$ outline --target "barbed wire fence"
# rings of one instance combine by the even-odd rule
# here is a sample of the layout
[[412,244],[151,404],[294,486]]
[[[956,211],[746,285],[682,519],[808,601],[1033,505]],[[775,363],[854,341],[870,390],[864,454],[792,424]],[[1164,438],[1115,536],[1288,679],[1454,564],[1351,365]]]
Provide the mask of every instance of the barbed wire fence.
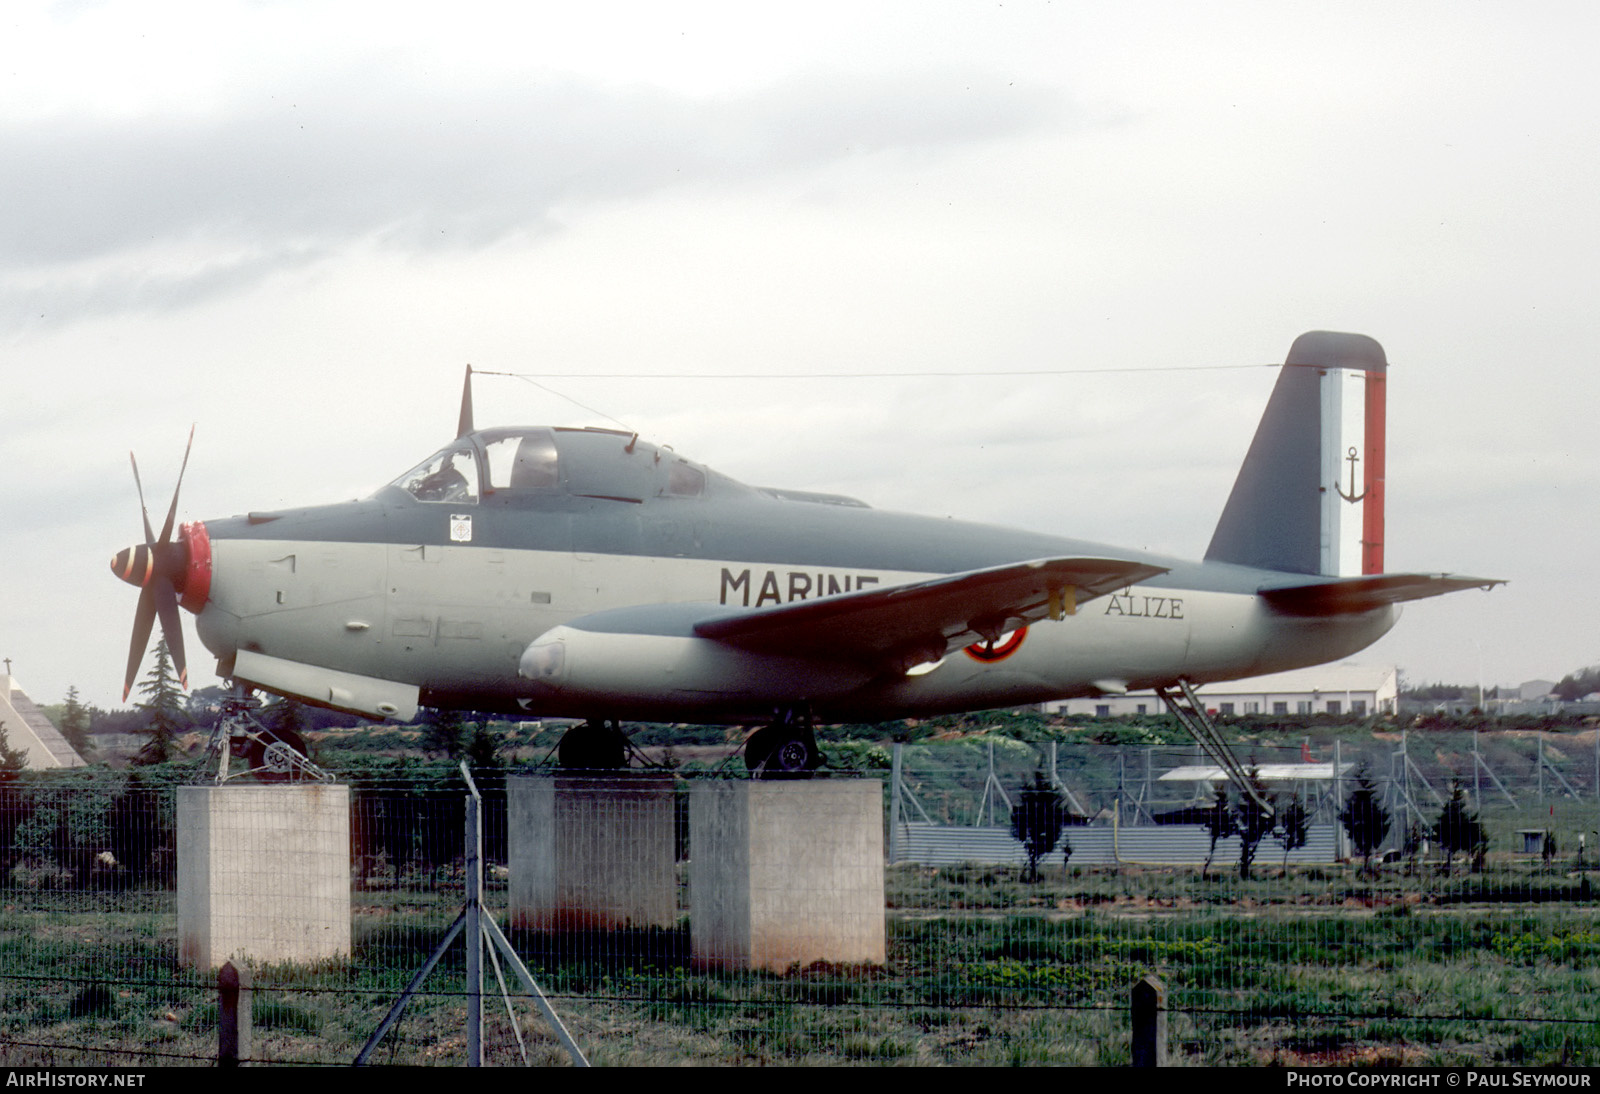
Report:
[[[1587,747],[1529,740],[1491,756],[1411,736],[1340,756],[1338,788],[1275,783],[1276,802],[1315,799],[1311,825],[1337,832],[1358,774],[1369,780],[1390,825],[1369,864],[1332,844],[1310,856],[1263,835],[1248,878],[1240,877],[1238,836],[1221,839],[1210,861],[1152,862],[1124,852],[1159,828],[1169,843],[1210,850],[1201,825],[1182,823],[1216,797],[1213,783],[1161,777],[1196,765],[1192,749],[1172,744],[1053,746],[996,738],[860,750],[830,778],[881,780],[885,838],[883,963],[824,962],[776,971],[706,967],[693,953],[689,873],[695,842],[686,804],[698,777],[675,780],[673,908],[655,924],[508,928],[511,941],[590,1060],[598,1065],[685,1062],[1128,1064],[1132,1054],[1129,991],[1146,974],[1165,983],[1173,1063],[1600,1063],[1600,925],[1593,888],[1600,803]],[[203,1066],[217,1059],[216,973],[180,960],[177,786],[142,773],[99,770],[0,783],[0,1063],[15,1065]],[[463,787],[457,778],[355,782],[350,788],[349,943],[335,957],[254,966],[252,1062],[347,1064],[437,944],[464,900]],[[381,1063],[460,1064],[466,1051],[467,960],[449,953],[373,1059]],[[566,1054],[525,993],[511,984],[511,1014],[486,994],[483,1053],[490,1064],[566,1063]],[[510,833],[505,778],[483,772],[486,904],[502,924],[511,925]],[[1041,775],[1075,816],[1031,875],[1014,816]],[[946,829],[971,853],[954,861],[918,861],[906,826]],[[1440,847],[1440,825],[1452,800],[1463,801],[1487,851]],[[1246,765],[1332,763],[1332,756],[1262,746]],[[1478,776],[1438,759],[1472,752]],[[1110,862],[1092,848],[1115,838]]]

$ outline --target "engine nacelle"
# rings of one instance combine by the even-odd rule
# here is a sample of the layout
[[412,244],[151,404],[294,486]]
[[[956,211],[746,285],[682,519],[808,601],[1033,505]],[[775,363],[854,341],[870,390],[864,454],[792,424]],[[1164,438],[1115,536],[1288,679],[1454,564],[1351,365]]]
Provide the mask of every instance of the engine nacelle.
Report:
[[542,635],[528,646],[519,660],[519,675],[529,682],[530,707],[537,707],[542,696],[553,699],[563,708],[587,705],[597,710],[658,710],[647,717],[692,716],[702,706],[726,710],[730,704],[747,704],[754,713],[767,713],[775,706],[836,698],[864,685],[870,674],[848,664],[744,652],[719,641],[693,636],[594,631],[561,624]]

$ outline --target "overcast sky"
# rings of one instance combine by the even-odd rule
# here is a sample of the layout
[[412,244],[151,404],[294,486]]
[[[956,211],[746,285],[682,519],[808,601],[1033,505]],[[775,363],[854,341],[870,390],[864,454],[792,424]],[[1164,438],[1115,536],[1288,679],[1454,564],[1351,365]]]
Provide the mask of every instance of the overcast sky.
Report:
[[[159,523],[191,424],[197,425],[181,520],[365,495],[451,438],[463,366],[562,377],[540,381],[601,416],[518,379],[479,380],[478,423],[616,424],[752,483],[850,493],[881,507],[952,515],[1199,557],[1276,375],[1267,367],[1173,373],[1148,369],[1280,363],[1293,337],[1310,328],[1370,333],[1390,354],[1388,567],[1503,577],[1510,586],[1417,604],[1363,662],[1398,664],[1411,681],[1518,682],[1600,662],[1594,556],[1600,539],[1600,447],[1594,436],[1600,245],[1600,92],[1591,62],[1600,16],[1594,4],[809,3],[700,5],[11,0],[0,12],[0,652],[36,701],[58,702],[71,684],[100,706],[115,705],[137,593],[107,572],[110,555],[142,537],[127,450],[135,449]],[[192,683],[215,682],[191,629]],[[1036,377],[982,374],[1071,368],[1112,371]],[[839,380],[860,372],[973,374]]]

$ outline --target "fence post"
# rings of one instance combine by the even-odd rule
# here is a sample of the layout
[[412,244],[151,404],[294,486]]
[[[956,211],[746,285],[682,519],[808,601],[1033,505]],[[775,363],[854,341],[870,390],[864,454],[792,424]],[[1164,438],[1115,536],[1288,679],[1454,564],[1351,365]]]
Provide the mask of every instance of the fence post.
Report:
[[901,781],[903,777],[903,743],[895,742],[892,749],[890,810],[889,811],[888,855],[887,859],[889,866],[900,862],[901,846]]
[[1132,991],[1132,1067],[1156,1067],[1167,1066],[1167,1021],[1166,990],[1163,982],[1155,975],[1147,975],[1134,984]]
[[481,928],[483,871],[482,867],[483,835],[480,798],[475,787],[469,783],[470,792],[465,801],[465,928],[467,993],[466,1006],[467,1067],[483,1067],[482,1040],[482,998],[483,976],[482,963],[483,933]]
[[251,1052],[252,985],[248,969],[241,969],[228,961],[218,972],[218,1035],[219,1039],[218,1062],[219,1067],[238,1067],[248,1060]]

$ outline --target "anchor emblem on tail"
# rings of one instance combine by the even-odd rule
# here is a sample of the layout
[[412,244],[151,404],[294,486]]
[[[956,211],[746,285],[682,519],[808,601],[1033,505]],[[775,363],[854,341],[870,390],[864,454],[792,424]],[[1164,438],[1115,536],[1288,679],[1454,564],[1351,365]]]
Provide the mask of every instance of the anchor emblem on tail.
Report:
[[1356,464],[1360,458],[1356,446],[1350,446],[1346,459],[1349,464],[1351,489],[1349,493],[1345,492],[1336,481],[1335,488],[1337,493],[1349,503],[1355,503],[1361,501],[1366,495],[1365,490],[1357,494],[1356,469]]

